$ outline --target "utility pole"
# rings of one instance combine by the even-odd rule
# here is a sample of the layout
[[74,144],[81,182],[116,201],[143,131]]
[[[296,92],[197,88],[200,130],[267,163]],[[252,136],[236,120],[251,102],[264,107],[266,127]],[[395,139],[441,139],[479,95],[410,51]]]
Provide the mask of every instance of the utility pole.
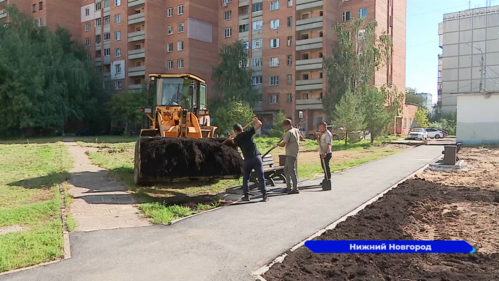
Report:
[[[480,70],[480,79],[479,92],[482,93],[484,89],[483,84],[483,78],[485,73],[484,70],[484,55],[482,50],[481,49],[481,48],[474,47],[472,44],[468,43],[466,43],[466,44],[479,51],[480,51],[481,55]],[[473,53],[472,56],[473,58]]]

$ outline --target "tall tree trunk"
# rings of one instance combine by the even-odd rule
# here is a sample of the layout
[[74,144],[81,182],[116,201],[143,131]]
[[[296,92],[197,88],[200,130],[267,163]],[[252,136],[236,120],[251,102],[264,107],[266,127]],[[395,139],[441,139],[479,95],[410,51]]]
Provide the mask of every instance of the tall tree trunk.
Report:
[[345,137],[345,146],[347,146],[348,142],[348,130],[346,130]]

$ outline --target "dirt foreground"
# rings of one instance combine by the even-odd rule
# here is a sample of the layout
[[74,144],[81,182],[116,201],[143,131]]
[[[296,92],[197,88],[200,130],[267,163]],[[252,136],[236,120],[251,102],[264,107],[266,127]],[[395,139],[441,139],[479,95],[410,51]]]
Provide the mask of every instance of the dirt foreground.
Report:
[[472,254],[314,254],[304,246],[289,254],[282,264],[276,264],[263,277],[267,280],[447,280],[499,280],[499,174],[497,170],[499,166],[499,150],[486,149],[464,148],[459,156],[469,164],[466,170],[456,173],[426,172],[419,178],[408,180],[356,215],[339,224],[336,228],[321,235],[315,240],[465,240],[473,246],[477,252]]

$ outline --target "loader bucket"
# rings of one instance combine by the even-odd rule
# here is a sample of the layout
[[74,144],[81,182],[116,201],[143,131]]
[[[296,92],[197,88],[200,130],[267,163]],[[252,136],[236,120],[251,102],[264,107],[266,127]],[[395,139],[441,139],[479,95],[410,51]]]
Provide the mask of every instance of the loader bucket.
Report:
[[213,138],[206,138],[202,139],[188,138],[148,137],[141,137],[137,140],[135,148],[134,171],[134,180],[137,185],[151,185],[155,183],[192,180],[215,181],[222,179],[236,179],[242,177],[242,167],[243,161],[235,146],[230,141],[222,144],[225,139]]

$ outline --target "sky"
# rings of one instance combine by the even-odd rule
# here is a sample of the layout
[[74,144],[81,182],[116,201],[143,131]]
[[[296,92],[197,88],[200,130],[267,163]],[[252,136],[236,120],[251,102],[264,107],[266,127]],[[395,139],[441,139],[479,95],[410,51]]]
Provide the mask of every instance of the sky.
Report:
[[[443,14],[469,9],[469,3],[471,3],[471,8],[486,7],[488,0],[407,0],[407,58],[406,87],[416,88],[417,92],[432,93],[433,103],[436,103],[437,99],[438,61],[438,56],[442,51],[439,46],[438,24],[443,21]],[[492,6],[499,5],[499,0],[492,0]]]

